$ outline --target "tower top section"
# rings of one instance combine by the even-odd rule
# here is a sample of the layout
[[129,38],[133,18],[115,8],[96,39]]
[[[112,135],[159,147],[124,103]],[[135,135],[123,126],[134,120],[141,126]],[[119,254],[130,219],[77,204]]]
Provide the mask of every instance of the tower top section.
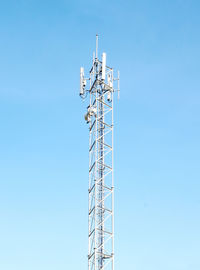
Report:
[[119,84],[119,72],[118,70],[117,77],[114,77],[113,70],[113,68],[109,67],[106,62],[106,54],[104,51],[101,56],[101,60],[98,59],[98,58],[99,37],[97,33],[96,36],[96,50],[93,54],[93,59],[92,66],[89,72],[88,76],[85,76],[85,72],[84,67],[80,67],[80,89],[79,94],[82,99],[86,98],[88,93],[98,86],[103,90],[101,91],[106,91],[108,95],[108,100],[110,95],[109,92],[111,93],[118,92],[118,98],[120,89]]

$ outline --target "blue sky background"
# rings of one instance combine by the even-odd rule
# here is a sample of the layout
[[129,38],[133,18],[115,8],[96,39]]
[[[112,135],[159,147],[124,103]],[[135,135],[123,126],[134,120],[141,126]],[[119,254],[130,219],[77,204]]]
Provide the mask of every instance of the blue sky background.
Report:
[[0,2],[0,196],[0,270],[46,270],[87,269],[87,199],[88,177],[88,128],[83,119],[87,103],[82,103],[78,95],[79,81],[79,68],[83,65],[89,70],[95,45],[95,35],[98,31],[100,38],[100,52],[106,51],[109,64],[121,73],[121,98],[115,101],[115,176],[116,192],[115,197],[116,219],[116,270],[126,269],[145,270],[200,270],[200,89],[200,2],[196,0],[150,1],[146,0],[126,1],[100,0],[73,1],[61,0],[56,1],[44,0],[8,0]]

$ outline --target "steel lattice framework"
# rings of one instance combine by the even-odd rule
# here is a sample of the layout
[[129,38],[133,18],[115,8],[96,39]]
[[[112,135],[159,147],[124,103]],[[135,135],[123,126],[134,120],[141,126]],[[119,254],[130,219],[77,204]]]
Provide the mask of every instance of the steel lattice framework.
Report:
[[93,62],[89,78],[90,86],[89,90],[85,90],[86,82],[83,69],[81,67],[81,85],[80,94],[84,99],[88,93],[90,102],[84,119],[89,123],[89,202],[88,243],[88,270],[99,270],[101,269],[114,270],[114,188],[113,165],[113,95],[115,91],[113,87],[114,81],[118,81],[118,87],[116,91],[119,91],[119,74],[117,79],[114,79],[113,74],[113,69],[106,65],[106,54],[103,53],[101,62],[98,58],[98,37],[97,35],[96,53],[96,57],[93,56]]

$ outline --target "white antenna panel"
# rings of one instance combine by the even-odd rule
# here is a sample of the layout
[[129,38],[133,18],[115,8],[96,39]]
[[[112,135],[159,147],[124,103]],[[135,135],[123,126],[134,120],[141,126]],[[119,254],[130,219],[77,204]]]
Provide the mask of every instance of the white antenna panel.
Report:
[[106,53],[103,53],[102,56],[102,79],[105,80],[106,68]]
[[83,95],[84,93],[84,69],[82,66],[80,69],[80,95]]

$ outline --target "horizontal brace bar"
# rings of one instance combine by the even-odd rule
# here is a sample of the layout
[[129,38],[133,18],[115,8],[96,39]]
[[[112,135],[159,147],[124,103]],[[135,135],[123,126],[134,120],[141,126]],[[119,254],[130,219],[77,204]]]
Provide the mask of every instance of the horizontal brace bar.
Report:
[[[97,208],[103,210],[107,211],[112,214],[112,211],[110,209],[102,207],[98,205],[97,204]],[[101,203],[102,203],[102,202],[101,201]],[[93,210],[93,209],[92,208],[92,210]]]
[[97,229],[97,230],[110,235],[113,235],[113,233],[108,231],[102,230],[98,228]]
[[109,105],[103,101],[97,98],[97,99],[100,103],[104,103],[103,104],[111,109],[112,109],[112,106]]
[[[112,187],[107,187],[109,186],[102,185],[102,183],[98,183],[96,184],[102,187],[102,188],[107,189],[110,191],[114,190],[113,189]],[[105,177],[103,177],[99,179],[101,179],[101,180]]]
[[108,168],[108,169],[112,170],[112,167],[109,166],[98,161],[97,162],[97,163],[104,167]]
[[111,130],[113,126],[114,125],[110,125],[104,122],[99,119],[97,119],[100,123],[110,128]]

